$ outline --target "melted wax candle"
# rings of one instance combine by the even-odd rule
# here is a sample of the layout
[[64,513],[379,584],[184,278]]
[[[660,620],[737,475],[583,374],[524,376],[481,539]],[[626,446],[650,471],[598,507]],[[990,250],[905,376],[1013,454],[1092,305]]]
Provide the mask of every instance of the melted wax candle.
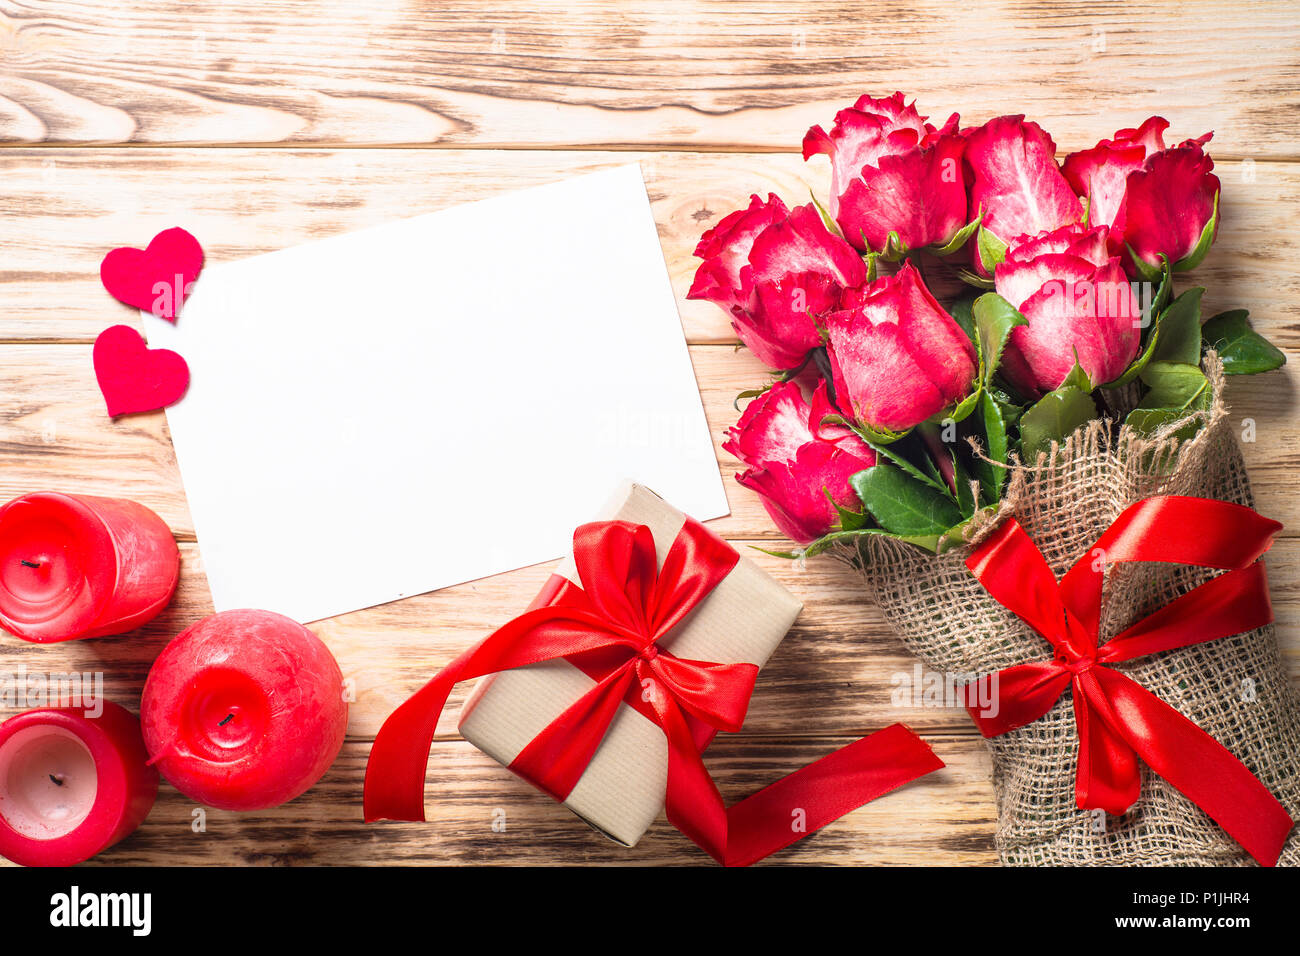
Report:
[[220,809],[253,810],[273,807],[299,796],[318,781],[340,752],[348,719],[341,672],[329,649],[305,627],[279,614],[256,610],[233,610],[212,615],[182,632],[161,652],[147,678],[142,701],[143,732],[148,751],[164,777],[191,799]]
[[129,500],[51,493],[37,493],[17,498],[0,508],[0,627],[25,640],[42,643],[122,634],[150,621],[168,605],[179,578],[179,553],[170,529],[152,510]]
[[24,712],[0,724],[0,855],[20,864],[31,866],[66,866],[86,860],[132,833],[146,817],[155,800],[159,774],[149,767],[138,720],[121,706],[104,701],[102,713],[95,718],[76,708],[40,709]]

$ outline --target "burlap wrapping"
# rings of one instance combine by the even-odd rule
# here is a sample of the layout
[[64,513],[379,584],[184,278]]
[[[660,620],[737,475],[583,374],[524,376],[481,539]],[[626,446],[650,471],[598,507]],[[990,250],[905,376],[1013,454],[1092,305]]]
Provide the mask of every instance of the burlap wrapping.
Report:
[[[998,819],[996,846],[1005,865],[1233,865],[1253,860],[1198,807],[1143,765],[1140,800],[1121,818],[1077,809],[1075,798],[1077,735],[1071,696],[1067,691],[1048,714],[1028,726],[986,741],[991,752]],[[1223,402],[1221,369],[1212,354],[1205,365],[1215,396],[1211,411],[1199,413],[1204,426],[1189,440],[1170,437],[1176,425],[1149,439],[1099,420],[1083,428],[1031,467],[1012,468],[999,514],[971,536],[975,544],[1012,513],[1018,518],[1058,576],[1083,554],[1128,504],[1161,493],[1209,497],[1254,506],[1236,434]],[[1273,626],[1116,666],[1191,719],[1230,750],[1274,793],[1294,818],[1300,818],[1300,705],[1284,670]],[[964,565],[970,546],[936,556],[888,538],[861,537],[859,565],[887,620],[929,669],[947,674],[982,674],[1051,655],[1047,642],[991,598]],[[1164,564],[1121,564],[1107,573],[1102,622],[1102,642],[1205,580],[1215,572]],[[1300,837],[1293,830],[1279,862],[1300,862]]]

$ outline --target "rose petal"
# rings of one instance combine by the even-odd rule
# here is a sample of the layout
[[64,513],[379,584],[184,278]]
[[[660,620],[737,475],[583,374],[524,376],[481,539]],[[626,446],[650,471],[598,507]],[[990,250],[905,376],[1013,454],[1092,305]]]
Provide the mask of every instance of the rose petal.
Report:
[[1158,265],[1161,252],[1175,263],[1189,254],[1196,246],[1201,234],[1213,215],[1214,201],[1220,187],[1220,180],[1211,171],[1214,167],[1213,161],[1197,144],[1168,149],[1149,158],[1142,169],[1130,174],[1126,201],[1127,215],[1124,239],[1138,257],[1152,265]]
[[973,177],[970,192],[969,219],[983,213],[983,227],[1005,241],[1023,235],[1036,235],[1079,220],[1082,214],[1081,205],[1056,164],[1054,142],[1040,126],[1017,115],[996,118],[967,133],[966,160]]

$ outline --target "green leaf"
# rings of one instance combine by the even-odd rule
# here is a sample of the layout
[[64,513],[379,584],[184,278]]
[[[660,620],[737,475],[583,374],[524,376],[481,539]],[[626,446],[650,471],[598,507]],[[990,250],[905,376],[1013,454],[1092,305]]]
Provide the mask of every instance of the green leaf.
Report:
[[1196,365],[1174,362],[1153,361],[1143,371],[1141,377],[1149,389],[1139,404],[1139,409],[1166,409],[1182,413],[1209,408],[1211,396],[1209,383],[1202,371]]
[[965,535],[967,529],[977,516],[993,514],[997,507],[995,503],[979,509],[970,517],[949,529],[940,536],[935,549],[936,553],[941,554],[955,547],[959,547],[967,543]]
[[857,530],[870,524],[870,517],[863,512],[856,512],[845,508],[836,502],[827,488],[823,486],[822,493],[837,514],[841,530]]
[[1069,386],[1074,387],[1084,392],[1091,392],[1094,388],[1088,375],[1079,363],[1077,349],[1074,350],[1075,363],[1066,377],[1061,383],[1061,387]]
[[995,283],[992,277],[986,278],[971,270],[961,267],[953,267],[954,274],[965,283],[974,287],[987,290],[994,288]]
[[[749,545],[749,547],[764,554],[774,557],[790,560],[798,560],[803,557],[807,556],[807,548],[802,552],[782,551],[772,550],[753,545]],[[818,542],[814,542],[809,548],[816,544]]]
[[1150,362],[1159,341],[1159,328],[1153,330],[1145,346],[1141,352],[1121,375],[1110,383],[1104,383],[1101,387],[1109,389],[1118,388],[1129,383],[1138,377],[1145,366]]
[[[1169,424],[1211,407],[1213,395],[1209,382],[1198,367],[1179,363],[1152,362],[1143,372],[1142,379],[1150,388],[1140,404],[1124,419],[1127,424],[1144,433],[1151,433]],[[1175,433],[1176,437],[1190,437],[1200,426],[1200,420],[1191,422]]]
[[952,454],[952,460],[957,501],[962,516],[968,517],[974,513],[977,503],[972,490],[972,483],[960,456],[954,448]]
[[[999,404],[990,393],[985,392],[981,397],[981,408],[986,442],[985,455],[994,461],[1006,464],[1008,447],[1006,424]],[[1006,470],[982,459],[979,463],[980,478],[989,500],[995,502],[1000,499],[1002,486],[1006,476]]]
[[[924,472],[902,455],[885,445],[868,442],[869,447],[879,456],[886,458],[915,479],[929,485],[941,493],[950,495],[949,490],[937,476],[932,477]],[[928,454],[925,460],[929,461]]]
[[901,239],[897,231],[892,230],[888,233],[883,254],[888,261],[895,262],[903,260],[911,251]]
[[[1151,362],[1143,372],[1142,379],[1149,388],[1139,405],[1125,419],[1126,423],[1141,432],[1149,434],[1189,415],[1209,408],[1212,403],[1212,392],[1208,380],[1197,366],[1182,363]],[[1189,437],[1200,426],[1200,421],[1193,421],[1177,433],[1178,437]]]
[[[1195,364],[1199,361],[1201,345],[1200,302],[1204,288],[1194,288],[1186,291],[1156,315],[1144,348],[1119,378],[1103,385],[1107,388],[1117,388],[1129,383],[1139,376],[1151,361],[1168,361]],[[1167,296],[1168,260],[1163,258],[1165,279],[1161,284],[1161,291],[1156,294],[1153,304]]]
[[981,382],[987,385],[1000,364],[1001,356],[1007,340],[1013,328],[1027,324],[1025,317],[1004,298],[994,291],[980,296],[973,304],[972,312],[977,332],[976,340],[981,366]]
[[852,422],[839,415],[828,415],[823,418],[821,424],[830,424],[843,425],[849,428],[867,443],[884,445],[891,444],[906,436],[907,432],[895,432],[891,430],[864,425]]
[[1220,193],[1216,191],[1214,200],[1212,216],[1203,229],[1196,245],[1189,254],[1175,263],[1173,267],[1174,271],[1183,272],[1193,269],[1203,260],[1213,242],[1219,214],[1219,199]]
[[1150,315],[1153,323],[1154,319],[1165,308],[1173,292],[1172,267],[1167,256],[1162,253],[1160,257],[1162,265],[1160,280],[1150,304]]
[[1151,358],[1151,362],[1180,363],[1194,366],[1200,361],[1201,349],[1201,315],[1200,302],[1205,289],[1199,287],[1186,290],[1180,295],[1158,316],[1156,329],[1158,342]]
[[1129,258],[1142,279],[1155,284],[1161,280],[1163,270],[1159,267],[1150,265],[1138,256],[1130,244],[1125,243]]
[[966,334],[973,344],[978,344],[977,339],[975,321],[973,315],[973,304],[980,297],[976,294],[972,293],[961,296],[953,301],[948,308],[949,313]]
[[1004,259],[1008,248],[1007,243],[980,225],[977,234],[977,252],[980,263],[985,271],[992,275],[997,267]]
[[957,231],[949,241],[941,245],[933,245],[929,247],[931,252],[938,257],[946,257],[960,250],[975,232],[982,221],[983,215],[982,211],[977,217]]
[[949,411],[939,413],[938,424],[943,424],[949,420],[956,422],[964,421],[974,410],[977,406],[982,389],[981,385],[977,383],[975,388]]
[[856,530],[832,532],[812,542],[800,553],[766,551],[760,547],[755,549],[774,556],[796,559],[803,557],[813,557],[826,551],[838,543],[853,541],[868,535],[889,538],[915,545],[934,553],[939,545],[940,535],[903,535],[890,532],[880,528],[864,528]]
[[1040,451],[1049,451],[1053,441],[1062,441],[1079,426],[1097,417],[1096,406],[1089,394],[1073,386],[1066,386],[1049,393],[1025,411],[1020,419],[1021,447],[1022,458],[1027,462],[1032,463]]
[[868,252],[863,257],[866,268],[865,283],[869,284],[876,281],[878,272],[878,264],[879,254],[872,252]]
[[762,395],[773,387],[778,381],[773,382],[758,388],[744,390],[738,393],[733,401],[733,408],[740,412],[739,404],[742,400],[755,398]]
[[819,213],[822,220],[827,229],[831,234],[841,238],[845,238],[839,226],[832,218],[813,193],[809,188],[809,195],[812,202]]
[[937,491],[927,483],[918,480],[891,464],[878,463],[872,467],[851,476],[850,483],[879,525],[886,530],[898,535],[919,536],[939,535],[962,519],[962,514],[951,497]]
[[1223,373],[1233,375],[1254,374],[1275,369],[1286,363],[1286,355],[1249,326],[1247,310],[1231,310],[1219,314],[1209,319],[1202,328],[1202,341],[1206,349],[1212,349],[1217,352],[1223,364]]

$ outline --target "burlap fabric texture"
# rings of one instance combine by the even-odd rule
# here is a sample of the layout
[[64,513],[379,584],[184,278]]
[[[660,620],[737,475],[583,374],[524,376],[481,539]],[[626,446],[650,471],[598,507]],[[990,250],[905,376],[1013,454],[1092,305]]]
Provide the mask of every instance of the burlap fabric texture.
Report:
[[[1005,865],[1234,865],[1254,862],[1210,817],[1143,765],[1140,800],[1120,818],[1076,808],[1075,785],[1078,740],[1071,696],[1068,690],[1050,712],[1032,724],[989,740],[998,817],[996,848]],[[1132,502],[1158,493],[1210,497],[1254,507],[1236,431],[1222,400],[1223,378],[1212,354],[1205,367],[1216,397],[1193,438],[1173,436],[1183,422],[1148,438],[1101,420],[1082,428],[1031,467],[1012,468],[998,515],[972,534],[974,545],[1011,514],[1019,520],[1059,577]],[[1294,818],[1300,819],[1300,703],[1285,673],[1272,625],[1234,637],[1155,655],[1116,666],[1223,743],[1269,788]],[[868,535],[859,539],[859,554],[840,553],[858,565],[891,626],[929,669],[947,674],[986,674],[1014,664],[1051,657],[1048,643],[990,597],[965,567],[969,545],[937,556],[895,540]],[[1106,573],[1101,642],[1218,573],[1175,565],[1144,563],[1117,566]],[[1300,862],[1300,838],[1293,829],[1279,863]]]

